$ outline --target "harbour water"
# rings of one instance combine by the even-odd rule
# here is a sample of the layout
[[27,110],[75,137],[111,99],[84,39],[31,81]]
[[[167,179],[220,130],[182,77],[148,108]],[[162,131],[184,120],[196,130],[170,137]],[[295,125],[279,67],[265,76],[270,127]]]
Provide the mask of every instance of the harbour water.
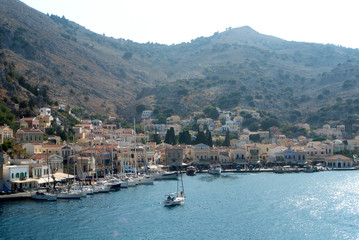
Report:
[[162,205],[165,195],[176,190],[176,181],[160,181],[150,186],[143,185],[114,192],[89,196],[80,200],[60,200],[52,202],[28,200],[5,202],[0,202],[0,239],[359,239],[359,171],[329,171],[316,173],[297,173],[287,174],[259,173],[249,174],[227,173],[220,176],[213,176],[206,174],[198,174],[194,176],[183,176],[186,198],[185,205],[167,208]]

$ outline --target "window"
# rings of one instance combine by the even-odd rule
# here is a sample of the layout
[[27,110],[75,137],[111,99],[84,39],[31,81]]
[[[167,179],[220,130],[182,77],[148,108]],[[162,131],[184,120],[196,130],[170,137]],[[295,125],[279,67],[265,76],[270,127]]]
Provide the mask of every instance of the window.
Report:
[[16,173],[16,178],[19,178],[19,173]]
[[13,180],[14,176],[14,173],[12,173],[11,177]]

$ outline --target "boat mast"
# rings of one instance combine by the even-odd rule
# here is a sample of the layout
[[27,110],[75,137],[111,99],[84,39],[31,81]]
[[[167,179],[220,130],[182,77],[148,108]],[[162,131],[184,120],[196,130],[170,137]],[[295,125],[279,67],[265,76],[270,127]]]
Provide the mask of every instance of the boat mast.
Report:
[[123,159],[123,154],[122,150],[123,151],[121,147],[122,147],[122,128],[121,123],[119,123],[120,125],[120,155],[121,171],[121,175],[124,175],[125,171],[125,169]]
[[113,170],[114,172],[113,163],[113,140],[112,138],[111,152],[111,165],[112,177],[113,175]]
[[[94,159],[93,156],[92,143],[93,137],[92,133],[92,129],[91,128],[91,133],[90,137],[91,136],[90,140],[90,144],[91,158],[91,163]],[[95,171],[95,175],[97,176],[96,171],[97,171],[96,166],[96,160],[94,163],[94,167],[93,171]],[[94,176],[92,176],[92,180],[94,177]],[[91,174],[93,175],[93,173]]]
[[135,163],[134,161],[135,167],[135,174],[137,177],[137,151],[136,153],[137,143],[136,129],[135,122],[135,117],[134,120],[134,130],[135,142],[134,146],[135,145],[134,153]]
[[181,181],[181,185],[182,187],[181,196],[185,197],[184,196],[184,187],[183,182],[182,171],[180,171]]
[[148,166],[147,151],[147,143],[146,128],[146,122],[144,122],[144,132],[145,142],[144,146],[145,150],[144,148],[145,160],[145,172],[147,176],[148,173],[148,168],[147,170]]
[[48,148],[46,152],[47,158],[47,168],[48,172],[47,170],[48,174],[48,189],[49,191],[50,184],[49,179],[50,169],[48,157]]

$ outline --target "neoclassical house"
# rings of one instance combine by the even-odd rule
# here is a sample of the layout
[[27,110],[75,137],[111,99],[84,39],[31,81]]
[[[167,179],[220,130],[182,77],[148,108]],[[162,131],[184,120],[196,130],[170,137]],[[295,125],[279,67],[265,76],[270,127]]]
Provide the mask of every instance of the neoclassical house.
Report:
[[16,132],[15,137],[19,144],[20,143],[42,143],[43,141],[43,132],[39,129],[31,128],[21,128]]
[[353,165],[353,160],[350,158],[343,155],[335,155],[325,158],[325,166],[331,168],[351,168]]

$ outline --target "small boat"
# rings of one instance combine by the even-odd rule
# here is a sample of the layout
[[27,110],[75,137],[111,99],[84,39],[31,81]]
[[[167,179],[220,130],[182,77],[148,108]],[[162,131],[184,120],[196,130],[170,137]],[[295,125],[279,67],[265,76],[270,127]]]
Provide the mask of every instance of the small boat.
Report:
[[161,176],[162,181],[163,180],[174,179],[178,179],[178,172],[165,172],[167,173],[163,173]]
[[173,206],[180,205],[184,204],[184,200],[183,193],[182,191],[180,195],[179,194],[178,192],[174,193],[170,193],[167,198],[164,202],[164,205],[167,206]]
[[140,186],[141,185],[153,185],[154,183],[154,178],[150,177],[151,176],[143,175],[145,176],[141,176],[138,178]]
[[31,198],[36,200],[40,200],[55,201],[57,200],[57,195],[55,194],[46,193],[37,191],[37,192],[31,195]]
[[208,171],[209,174],[220,175],[222,170],[221,167],[221,165],[219,164],[212,164],[210,167],[210,169]]
[[107,184],[111,186],[110,191],[115,191],[119,189],[120,189],[121,185],[121,183],[120,179],[112,178],[111,178],[107,180]]
[[57,194],[57,198],[60,199],[81,199],[82,195],[82,193],[70,192],[58,192]]
[[307,166],[303,171],[306,173],[313,173],[314,172],[314,168],[310,166]]
[[120,184],[120,188],[128,188],[128,182],[121,180],[120,179],[121,186]]
[[273,172],[275,173],[279,173],[280,174],[285,172],[282,167],[276,167],[278,168],[274,168]]
[[96,192],[101,193],[108,193],[110,190],[111,186],[106,184],[97,184],[93,186],[95,187],[94,188]]
[[196,175],[196,171],[197,172],[195,167],[193,166],[189,166],[187,169],[186,173],[188,176],[192,176]]
[[126,177],[124,180],[127,184],[128,187],[134,187],[138,185],[138,180],[134,178],[130,177]]

